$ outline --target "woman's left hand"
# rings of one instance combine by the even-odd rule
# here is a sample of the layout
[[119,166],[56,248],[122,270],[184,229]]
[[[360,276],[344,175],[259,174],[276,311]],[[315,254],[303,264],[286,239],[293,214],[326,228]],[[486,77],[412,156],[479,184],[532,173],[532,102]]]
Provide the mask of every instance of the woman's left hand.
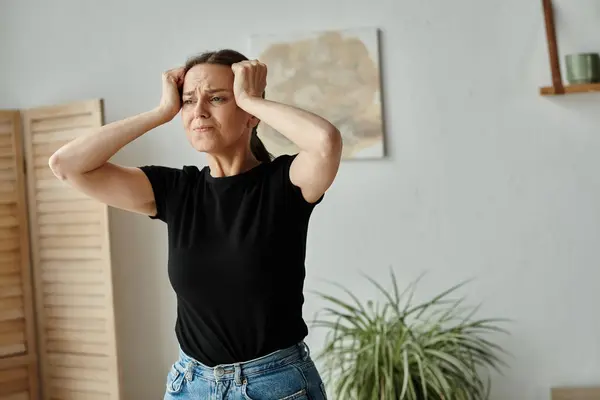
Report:
[[233,64],[231,67],[234,74],[234,78],[233,89],[236,102],[239,105],[250,98],[256,97],[261,98],[266,87],[267,69],[266,65],[256,60],[249,60]]

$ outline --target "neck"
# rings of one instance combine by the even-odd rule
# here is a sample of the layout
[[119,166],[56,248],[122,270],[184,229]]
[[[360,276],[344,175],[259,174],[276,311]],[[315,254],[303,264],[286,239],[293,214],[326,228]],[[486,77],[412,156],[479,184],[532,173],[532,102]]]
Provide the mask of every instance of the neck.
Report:
[[207,154],[210,171],[211,176],[216,177],[214,178],[233,176],[247,171],[259,165],[260,163],[254,156],[248,148],[235,150],[228,154]]

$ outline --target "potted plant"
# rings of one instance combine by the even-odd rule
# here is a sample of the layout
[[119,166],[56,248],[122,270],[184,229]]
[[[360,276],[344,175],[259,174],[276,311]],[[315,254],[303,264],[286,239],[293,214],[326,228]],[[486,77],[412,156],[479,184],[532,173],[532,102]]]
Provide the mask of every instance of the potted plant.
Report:
[[323,361],[323,379],[328,382],[335,399],[352,400],[479,400],[489,397],[490,382],[481,375],[491,368],[500,371],[500,366],[506,365],[500,357],[500,353],[506,353],[486,335],[506,331],[497,325],[502,319],[473,319],[476,308],[464,307],[464,298],[453,299],[449,297],[465,283],[454,286],[425,302],[414,304],[413,298],[417,280],[400,293],[393,270],[391,276],[392,289],[388,290],[374,280],[365,276],[383,295],[384,302],[372,301],[361,302],[350,290],[336,284],[348,297],[347,301],[329,294],[315,292],[318,296],[330,305],[318,313],[314,323],[315,327],[327,328],[325,346],[315,360]]

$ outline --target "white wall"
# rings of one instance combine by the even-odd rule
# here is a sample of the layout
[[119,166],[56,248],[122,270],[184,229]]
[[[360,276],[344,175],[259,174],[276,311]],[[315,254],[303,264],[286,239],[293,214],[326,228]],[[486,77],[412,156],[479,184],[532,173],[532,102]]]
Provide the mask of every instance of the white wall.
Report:
[[[429,271],[419,296],[425,297],[465,279],[476,278],[467,291],[470,301],[483,303],[482,315],[513,318],[512,336],[501,341],[513,355],[510,370],[494,379],[494,399],[547,399],[550,385],[600,383],[600,318],[595,305],[600,302],[600,253],[600,185],[597,173],[600,169],[600,93],[552,99],[537,96],[538,86],[550,83],[540,2],[476,0],[435,1],[361,0],[352,5],[328,0],[305,0],[302,6],[274,0],[224,2],[210,1],[76,1],[34,2],[0,1],[0,108],[32,107],[98,97],[105,98],[107,123],[150,109],[160,100],[160,72],[182,63],[187,56],[204,50],[231,47],[245,51],[248,33],[372,26],[382,29],[382,62],[389,157],[381,161],[344,163],[334,186],[315,213],[310,230],[307,287],[324,288],[320,279],[335,279],[364,295],[371,294],[357,274],[361,269],[383,280],[391,264],[403,282],[408,282],[424,271]],[[159,222],[113,210],[111,216],[120,348],[126,399],[155,399],[162,394],[166,370],[177,354],[174,336],[175,301],[166,276],[166,232]],[[131,165],[155,163],[177,166],[205,161],[188,147],[178,119],[138,140],[118,154],[116,160]],[[578,0],[577,4],[560,0],[559,31],[562,51],[600,50],[598,20],[600,5],[595,0]],[[309,296],[305,314],[310,318],[320,305]],[[311,335],[308,342],[318,351],[321,333]]]

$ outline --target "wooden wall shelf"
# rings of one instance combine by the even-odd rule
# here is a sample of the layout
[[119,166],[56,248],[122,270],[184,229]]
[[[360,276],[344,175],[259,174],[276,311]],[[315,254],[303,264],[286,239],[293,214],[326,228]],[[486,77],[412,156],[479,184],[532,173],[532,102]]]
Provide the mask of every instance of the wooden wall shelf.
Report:
[[542,0],[542,4],[544,13],[548,48],[550,65],[552,76],[552,86],[540,88],[540,94],[545,96],[552,95],[560,95],[580,93],[600,92],[600,83],[573,85],[564,85],[562,80],[559,55],[554,17],[554,12],[552,0]]
[[600,83],[595,83],[591,84],[584,84],[563,86],[563,92],[561,93],[557,91],[555,87],[550,86],[548,87],[544,87],[540,88],[540,94],[548,96],[553,95],[570,94],[579,93],[600,92]]

